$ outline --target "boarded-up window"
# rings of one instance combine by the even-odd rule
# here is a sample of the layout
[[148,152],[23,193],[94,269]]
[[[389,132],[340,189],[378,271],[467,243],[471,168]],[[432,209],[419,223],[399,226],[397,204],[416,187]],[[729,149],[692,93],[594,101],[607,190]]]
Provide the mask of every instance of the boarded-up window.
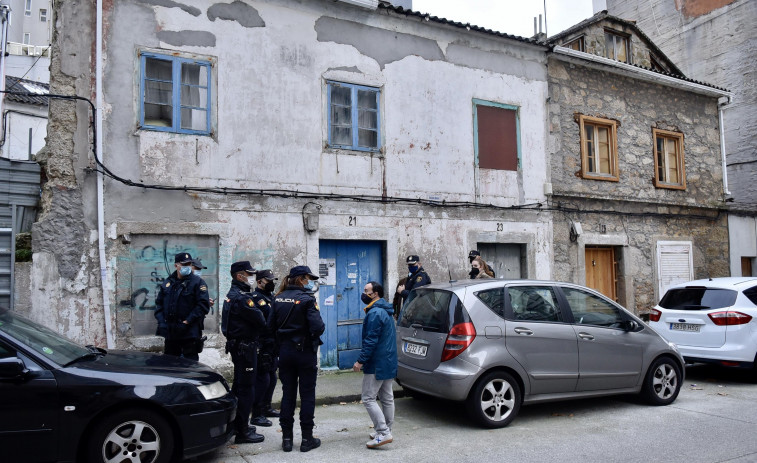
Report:
[[476,102],[475,106],[478,168],[517,171],[519,165],[518,144],[518,119],[517,108],[498,105],[492,103]]
[[657,243],[658,288],[659,292],[658,299],[662,297],[670,286],[686,282],[693,280],[692,244],[688,241],[661,241]]

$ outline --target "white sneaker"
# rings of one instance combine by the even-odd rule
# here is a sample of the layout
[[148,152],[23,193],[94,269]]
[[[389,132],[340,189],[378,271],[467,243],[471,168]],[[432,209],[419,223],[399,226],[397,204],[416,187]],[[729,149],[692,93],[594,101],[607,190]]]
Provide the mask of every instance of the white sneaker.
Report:
[[[376,438],[377,432],[374,431],[369,433],[369,438],[372,440]],[[391,429],[388,430],[389,434],[391,434]]]
[[377,434],[373,439],[366,443],[366,448],[376,448],[386,444],[391,443],[393,439],[391,434],[387,433],[388,434]]

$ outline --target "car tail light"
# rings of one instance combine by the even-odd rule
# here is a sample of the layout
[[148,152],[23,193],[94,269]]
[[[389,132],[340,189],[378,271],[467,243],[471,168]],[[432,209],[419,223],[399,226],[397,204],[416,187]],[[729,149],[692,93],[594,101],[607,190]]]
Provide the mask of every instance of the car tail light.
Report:
[[661,311],[660,311],[656,309],[651,309],[649,313],[649,321],[656,322],[660,320],[661,315]]
[[740,312],[732,311],[721,311],[719,312],[715,312],[708,315],[715,325],[720,326],[742,325],[748,323],[752,320],[751,316]]
[[469,322],[465,322],[454,325],[447,336],[441,358],[442,362],[450,360],[454,358],[464,351],[473,341],[475,339],[476,333],[473,323]]

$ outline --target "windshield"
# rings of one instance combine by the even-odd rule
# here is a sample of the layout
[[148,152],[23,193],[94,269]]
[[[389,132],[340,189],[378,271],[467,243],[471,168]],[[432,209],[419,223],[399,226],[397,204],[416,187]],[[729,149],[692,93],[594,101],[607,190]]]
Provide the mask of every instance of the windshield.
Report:
[[674,310],[700,310],[719,309],[729,307],[735,303],[737,296],[737,292],[733,290],[713,288],[697,287],[687,287],[685,288],[669,289],[658,305],[663,308]]
[[14,338],[41,356],[49,359],[58,364],[63,365],[91,352],[89,349],[72,342],[51,330],[41,325],[35,323],[6,309],[0,308],[0,331]]

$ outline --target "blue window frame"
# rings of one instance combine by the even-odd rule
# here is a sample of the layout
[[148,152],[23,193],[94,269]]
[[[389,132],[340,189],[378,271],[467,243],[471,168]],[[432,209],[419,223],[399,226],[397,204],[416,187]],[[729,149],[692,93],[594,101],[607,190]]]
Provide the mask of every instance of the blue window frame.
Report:
[[143,52],[140,57],[140,127],[145,129],[178,133],[203,134],[211,134],[211,63],[207,61]]
[[328,81],[328,143],[330,147],[341,148],[363,151],[378,151],[381,146],[380,123],[380,90],[376,88],[338,82]]

